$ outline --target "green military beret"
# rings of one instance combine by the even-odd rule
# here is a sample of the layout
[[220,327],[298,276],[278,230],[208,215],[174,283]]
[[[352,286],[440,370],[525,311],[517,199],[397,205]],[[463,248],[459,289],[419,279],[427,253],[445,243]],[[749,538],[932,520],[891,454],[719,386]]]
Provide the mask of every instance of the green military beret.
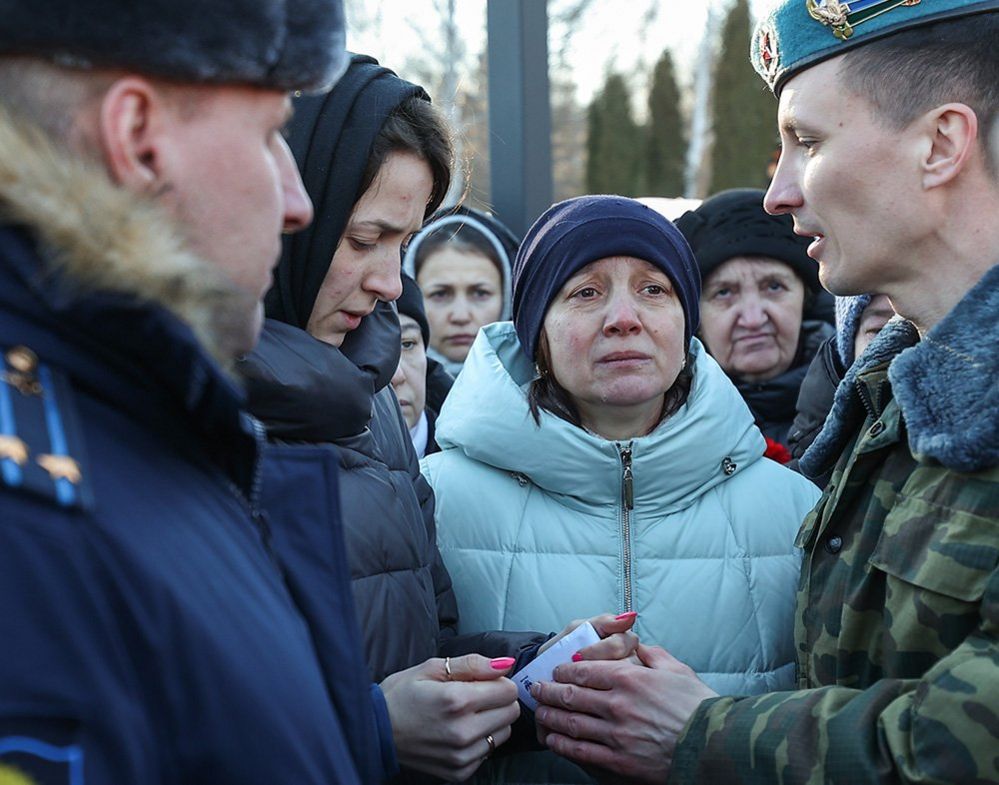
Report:
[[855,47],[913,27],[973,14],[999,10],[999,0],[779,0],[757,28],[752,40],[750,56],[756,70],[778,97],[784,84],[797,73],[822,61],[839,55]]

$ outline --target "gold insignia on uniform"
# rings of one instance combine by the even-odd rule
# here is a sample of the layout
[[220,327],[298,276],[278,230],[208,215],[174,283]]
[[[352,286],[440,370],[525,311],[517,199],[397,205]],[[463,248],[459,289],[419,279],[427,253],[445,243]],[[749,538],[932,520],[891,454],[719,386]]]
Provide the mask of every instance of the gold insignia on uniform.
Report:
[[0,785],[36,785],[36,781],[32,778],[16,767],[0,763]]
[[82,475],[78,463],[70,457],[65,455],[58,455],[42,454],[37,457],[36,462],[49,473],[52,480],[65,479],[75,485],[81,481]]
[[0,459],[10,459],[20,466],[22,466],[27,462],[28,456],[28,447],[22,440],[15,436],[0,435]]
[[23,395],[28,396],[41,396],[43,392],[42,384],[34,376],[12,372],[5,372],[0,375],[0,379],[16,389]]
[[809,16],[824,25],[831,28],[833,35],[844,42],[854,34],[854,28],[862,23],[901,6],[914,6],[919,4],[922,0],[806,0],[806,6]]
[[7,361],[15,371],[26,374],[34,374],[38,367],[38,359],[36,354],[31,350],[24,346],[17,346],[8,350],[6,354]]
[[5,355],[6,360],[12,370],[3,372],[0,376],[0,380],[15,388],[23,395],[31,395],[40,396],[44,390],[37,378],[38,360],[36,353],[24,346],[17,346],[8,350]]

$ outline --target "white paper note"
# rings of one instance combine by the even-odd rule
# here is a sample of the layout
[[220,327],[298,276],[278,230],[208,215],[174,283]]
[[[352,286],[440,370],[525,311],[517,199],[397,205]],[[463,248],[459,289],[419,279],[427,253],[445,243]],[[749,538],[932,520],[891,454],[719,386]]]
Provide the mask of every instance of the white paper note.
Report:
[[591,623],[585,622],[533,660],[511,677],[517,686],[520,700],[533,711],[537,706],[537,702],[530,694],[530,686],[536,682],[553,681],[553,670],[561,664],[571,662],[572,655],[581,649],[599,641],[599,637]]

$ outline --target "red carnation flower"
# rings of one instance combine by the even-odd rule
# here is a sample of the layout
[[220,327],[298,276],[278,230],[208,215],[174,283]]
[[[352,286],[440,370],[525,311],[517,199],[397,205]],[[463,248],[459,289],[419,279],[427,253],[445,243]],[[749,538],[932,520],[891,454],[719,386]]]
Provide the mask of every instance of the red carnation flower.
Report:
[[786,446],[775,440],[765,436],[766,445],[766,449],[764,453],[764,457],[769,458],[783,465],[789,463],[792,457]]

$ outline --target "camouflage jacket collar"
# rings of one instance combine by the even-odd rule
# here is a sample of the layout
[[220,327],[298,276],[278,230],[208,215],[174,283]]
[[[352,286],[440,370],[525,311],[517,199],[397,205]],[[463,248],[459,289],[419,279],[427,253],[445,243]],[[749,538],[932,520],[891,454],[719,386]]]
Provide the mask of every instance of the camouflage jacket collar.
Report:
[[999,265],[993,267],[947,316],[921,342],[913,324],[898,318],[890,321],[845,376],[839,386],[823,430],[800,461],[801,470],[808,476],[818,476],[829,470],[867,417],[859,392],[857,382],[859,376],[888,364],[892,392],[903,413],[911,452],[918,457],[933,460],[956,472],[973,473],[999,465],[999,351]]

